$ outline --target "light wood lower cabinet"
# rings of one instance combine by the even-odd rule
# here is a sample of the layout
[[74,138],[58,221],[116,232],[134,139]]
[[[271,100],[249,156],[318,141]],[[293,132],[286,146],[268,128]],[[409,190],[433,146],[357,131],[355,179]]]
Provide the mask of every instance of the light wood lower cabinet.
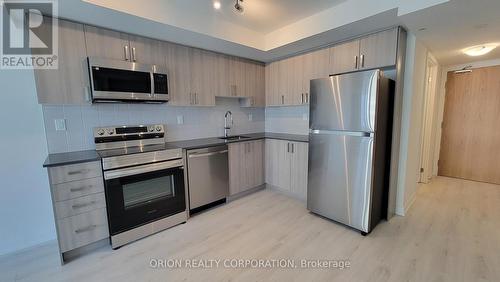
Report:
[[308,161],[308,144],[303,142],[296,142],[284,140],[270,139],[266,139],[265,146],[266,155],[265,166],[266,183],[274,187],[284,191],[300,199],[306,199],[307,189]]
[[109,237],[105,197],[104,192],[104,184],[102,176],[102,169],[100,161],[53,167],[48,168],[52,199],[61,259],[63,264],[67,253],[77,249],[100,241]]
[[229,144],[229,159],[230,195],[234,195],[264,184],[264,154],[265,150],[264,145],[264,139],[258,140],[243,142]]

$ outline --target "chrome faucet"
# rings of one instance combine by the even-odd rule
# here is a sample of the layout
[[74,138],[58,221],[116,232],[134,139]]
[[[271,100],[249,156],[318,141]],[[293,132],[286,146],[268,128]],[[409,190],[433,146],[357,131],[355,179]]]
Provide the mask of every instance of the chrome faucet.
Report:
[[[230,130],[233,124],[232,112],[231,111],[227,111],[224,116],[224,137],[228,137],[229,130]],[[228,115],[230,118],[230,124],[228,124]]]

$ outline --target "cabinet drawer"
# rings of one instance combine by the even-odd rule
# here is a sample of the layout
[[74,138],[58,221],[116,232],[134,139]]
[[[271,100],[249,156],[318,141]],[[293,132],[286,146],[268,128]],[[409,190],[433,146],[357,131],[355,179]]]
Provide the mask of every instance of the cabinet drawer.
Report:
[[100,240],[109,237],[108,225],[107,221],[106,208],[102,208],[97,210],[57,220],[60,249],[61,248],[62,253]]
[[78,180],[92,178],[102,175],[101,162],[99,161],[85,163],[69,165],[57,167],[49,168],[49,175],[51,184],[56,184],[68,182]]
[[55,215],[57,219],[60,219],[91,211],[98,209],[105,208],[106,206],[105,198],[104,193],[98,193],[73,199],[65,201],[59,202],[54,203],[56,215]]
[[54,185],[52,186],[54,199],[55,202],[63,201],[72,199],[92,194],[104,192],[104,186],[102,177],[92,178]]

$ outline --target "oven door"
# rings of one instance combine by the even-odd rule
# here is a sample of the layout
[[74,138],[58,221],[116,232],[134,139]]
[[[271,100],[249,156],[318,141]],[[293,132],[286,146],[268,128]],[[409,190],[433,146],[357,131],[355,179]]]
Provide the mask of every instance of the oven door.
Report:
[[110,233],[114,235],[154,221],[186,210],[184,179],[182,160],[176,160],[112,170],[104,172],[105,186]]

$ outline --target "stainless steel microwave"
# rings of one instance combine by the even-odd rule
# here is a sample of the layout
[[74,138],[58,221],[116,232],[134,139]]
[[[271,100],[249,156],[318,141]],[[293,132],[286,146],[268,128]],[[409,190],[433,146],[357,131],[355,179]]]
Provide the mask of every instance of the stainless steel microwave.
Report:
[[132,102],[155,103],[164,103],[169,101],[168,84],[168,78],[166,70],[156,65],[139,64],[139,63],[90,57],[88,57],[88,61],[91,89],[92,102]]

